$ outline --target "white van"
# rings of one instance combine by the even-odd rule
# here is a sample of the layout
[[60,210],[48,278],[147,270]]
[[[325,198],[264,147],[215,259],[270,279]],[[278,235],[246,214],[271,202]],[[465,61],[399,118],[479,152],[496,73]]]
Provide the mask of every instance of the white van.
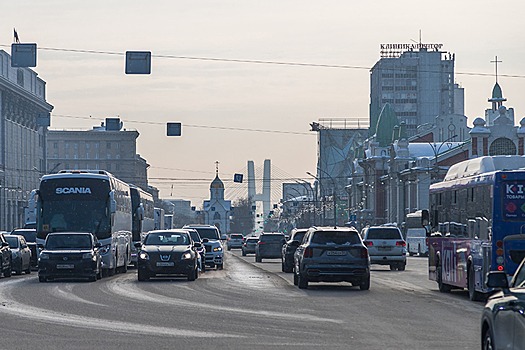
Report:
[[406,234],[407,250],[410,256],[414,256],[416,253],[420,256],[428,256],[428,248],[426,240],[426,232],[425,228],[421,227],[422,228],[411,228],[407,229]]

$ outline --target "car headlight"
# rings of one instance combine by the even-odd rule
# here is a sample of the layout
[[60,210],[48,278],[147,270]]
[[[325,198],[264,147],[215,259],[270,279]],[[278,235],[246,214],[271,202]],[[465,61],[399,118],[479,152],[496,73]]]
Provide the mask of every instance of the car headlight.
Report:
[[192,254],[189,252],[185,252],[184,254],[183,252],[182,258],[183,260],[187,260],[192,259]]
[[82,255],[82,259],[91,259],[92,261],[96,261],[97,259],[96,254],[94,254],[90,252],[89,253],[85,253]]
[[222,251],[222,247],[214,247],[213,250],[215,252]]
[[46,253],[41,253],[39,257],[39,260],[47,260],[49,259],[49,255]]
[[111,249],[111,245],[105,245],[99,248],[99,250],[100,254],[103,255],[107,254]]
[[148,256],[147,252],[141,251],[138,256],[140,258],[138,259],[145,260],[149,260],[149,254]]

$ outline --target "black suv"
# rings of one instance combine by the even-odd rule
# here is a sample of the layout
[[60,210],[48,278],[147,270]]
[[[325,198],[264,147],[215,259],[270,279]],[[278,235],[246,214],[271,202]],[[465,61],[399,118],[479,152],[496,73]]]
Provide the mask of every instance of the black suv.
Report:
[[308,229],[293,229],[290,238],[283,246],[282,249],[282,254],[281,258],[282,262],[282,271],[288,273],[293,272],[294,258],[294,254],[297,248],[301,243],[305,234]]
[[285,241],[285,235],[282,233],[262,233],[259,237],[256,247],[255,252],[255,262],[262,262],[262,258],[281,258],[281,253],[282,247]]
[[40,254],[39,259],[39,267],[38,274],[40,282],[45,282],[49,279],[60,278],[86,278],[90,281],[94,281],[102,277],[101,257],[99,252],[100,244],[95,236],[90,233],[85,233],[62,232],[58,233],[51,233],[47,235],[44,248]]
[[0,273],[3,273],[4,277],[10,277],[12,273],[12,255],[10,247],[8,243],[5,238],[4,234],[0,234]]
[[306,233],[302,243],[297,249],[294,255],[294,284],[305,290],[310,282],[349,282],[363,290],[368,290],[370,286],[370,262],[368,251],[359,234],[354,228],[340,227],[311,227]]

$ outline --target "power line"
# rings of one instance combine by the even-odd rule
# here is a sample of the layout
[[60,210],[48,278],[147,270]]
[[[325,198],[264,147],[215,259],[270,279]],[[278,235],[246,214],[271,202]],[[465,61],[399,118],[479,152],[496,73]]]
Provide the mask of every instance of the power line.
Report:
[[[281,134],[287,134],[316,136],[316,134],[309,132],[305,132],[285,131],[279,130],[257,129],[248,128],[230,127],[212,126],[206,125],[184,124],[183,123],[183,127],[195,128],[218,129],[222,130],[239,131],[260,132],[264,133]],[[52,114],[52,117],[65,118],[77,119],[90,120],[104,120],[104,118],[92,117],[87,117],[67,115]],[[150,122],[134,120],[130,120],[126,119],[126,123],[146,124],[151,125],[166,125],[166,122]]]
[[[257,64],[307,67],[322,68],[350,69],[359,70],[365,70],[369,71],[373,68],[371,67],[352,65],[330,64],[322,64],[303,62],[291,62],[263,60],[236,59],[213,57],[199,57],[189,56],[167,55],[156,55],[152,54],[153,58],[206,61],[236,63]],[[125,53],[121,52],[96,50],[80,49],[54,48],[52,47],[39,47],[36,49],[41,50],[61,52],[83,53],[90,54],[108,55],[119,56],[125,56]],[[462,72],[456,72],[453,74],[460,75],[490,77],[494,77],[494,73]],[[501,77],[516,78],[525,78],[525,75],[511,74],[497,74]],[[420,72],[438,73],[441,71],[428,71],[420,70]],[[12,45],[0,44],[0,47],[9,47]],[[392,67],[379,68],[378,69],[392,70]],[[400,71],[405,68],[400,67]]]

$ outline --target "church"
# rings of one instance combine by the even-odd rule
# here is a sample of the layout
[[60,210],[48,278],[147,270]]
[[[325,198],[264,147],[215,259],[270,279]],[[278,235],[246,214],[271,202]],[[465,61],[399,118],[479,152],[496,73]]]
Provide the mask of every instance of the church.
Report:
[[218,162],[216,162],[216,178],[211,182],[210,189],[210,199],[204,201],[203,205],[204,217],[204,223],[207,224],[216,226],[222,234],[226,234],[230,232],[230,223],[231,201],[225,200],[224,195],[225,190],[224,188],[224,184],[219,177]]

